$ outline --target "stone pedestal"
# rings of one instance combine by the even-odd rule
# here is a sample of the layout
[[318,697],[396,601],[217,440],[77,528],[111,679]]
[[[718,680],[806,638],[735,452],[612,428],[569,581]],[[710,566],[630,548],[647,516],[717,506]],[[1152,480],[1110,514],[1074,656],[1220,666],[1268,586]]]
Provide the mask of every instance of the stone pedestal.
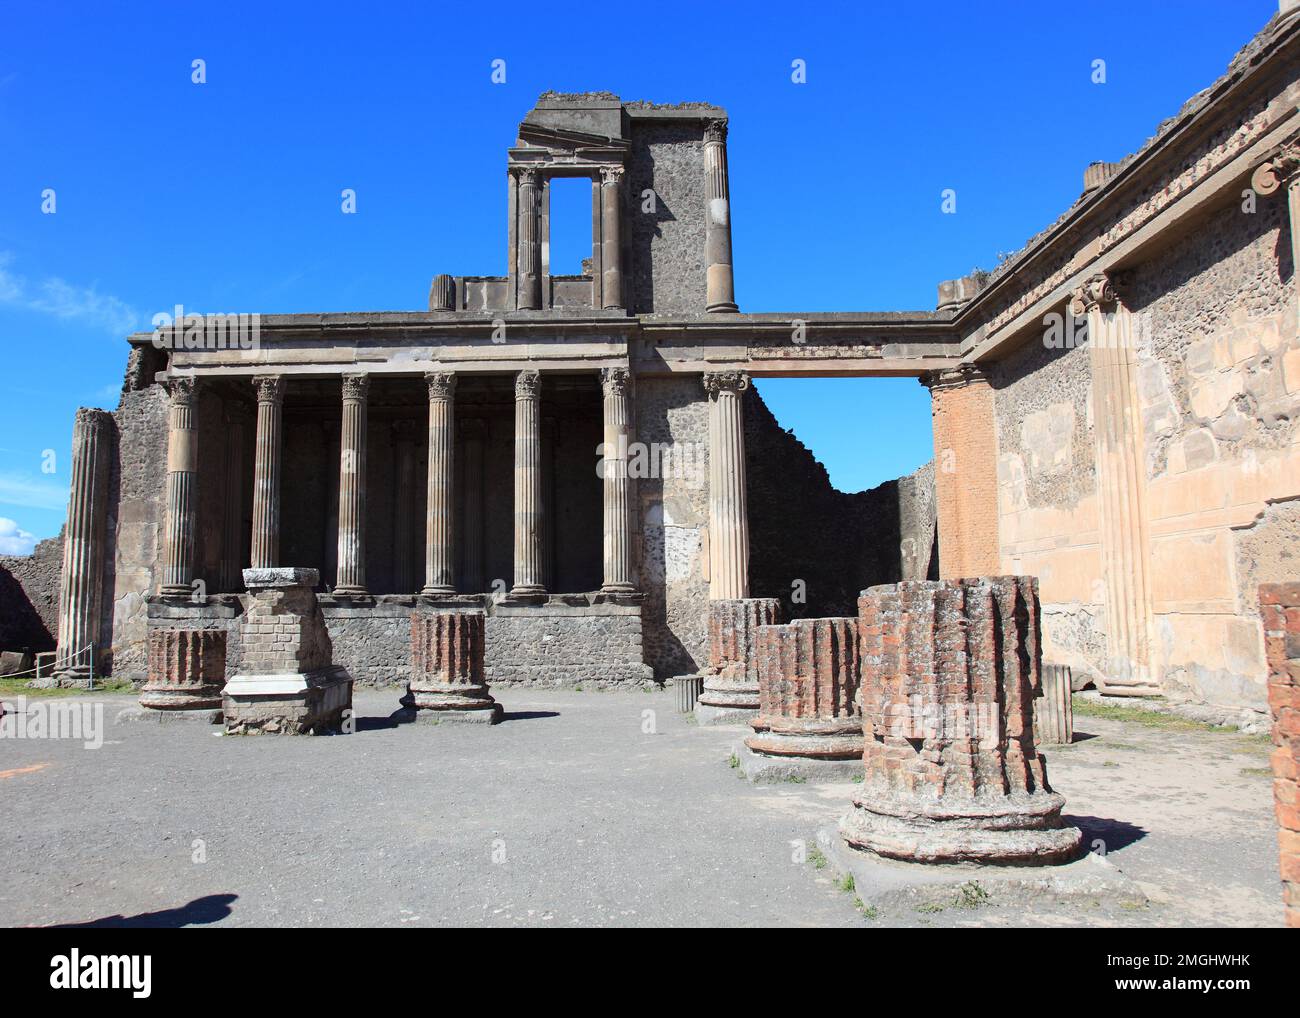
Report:
[[759,688],[756,640],[758,627],[779,623],[780,605],[775,598],[743,598],[709,601],[709,667],[705,670],[703,689],[696,706],[696,718],[700,724],[748,724],[757,715],[759,706]]
[[227,635],[223,630],[166,629],[153,628],[148,633],[148,677],[139,697],[140,706],[160,710],[209,710],[220,708],[222,703],[222,689],[225,683]]
[[1016,576],[936,581],[912,581],[867,589],[859,601],[860,694],[866,735],[863,788],[839,828],[850,846],[889,858],[931,863],[1047,864],[1067,861],[1079,855],[1082,833],[1060,821],[1064,799],[1049,788],[1045,767],[1034,746],[1032,701],[1039,688],[1040,649],[1037,580]]
[[286,568],[244,569],[243,578],[250,595],[241,626],[243,671],[229,679],[224,691],[223,710],[228,733],[254,733],[307,734],[337,727],[352,704],[352,680],[344,668],[332,664],[332,645],[313,589],[318,582],[317,569]]
[[485,679],[485,614],[480,611],[436,611],[414,613],[411,618],[412,678],[404,705],[414,710],[417,720],[471,722],[494,724],[501,719],[502,709],[490,694]]
[[745,753],[739,756],[746,775],[753,781],[787,780],[796,777],[826,780],[849,780],[859,772],[864,748],[861,711],[857,699],[859,672],[857,653],[857,620],[849,618],[799,619],[787,625],[763,625],[756,630],[760,711],[751,723],[754,733],[744,740]]

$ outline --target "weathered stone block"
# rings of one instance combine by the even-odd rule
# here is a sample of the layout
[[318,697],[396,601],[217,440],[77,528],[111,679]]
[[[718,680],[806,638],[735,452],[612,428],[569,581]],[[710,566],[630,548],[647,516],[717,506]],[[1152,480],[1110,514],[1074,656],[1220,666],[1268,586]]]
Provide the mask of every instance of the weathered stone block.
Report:
[[440,721],[474,721],[491,724],[500,721],[502,710],[490,694],[485,678],[485,617],[482,611],[417,611],[411,615],[412,678],[406,703],[418,713]]
[[867,589],[859,601],[861,697],[866,733],[863,786],[852,811],[841,820],[841,834],[851,846],[888,857],[922,862],[1055,863],[1075,857],[1081,844],[1081,832],[1060,822],[1064,798],[1050,790],[1043,761],[1034,748],[1033,702],[1040,684],[1039,615],[1037,580],[1012,576],[898,584]]
[[149,631],[148,678],[141,691],[140,704],[144,707],[165,710],[200,710],[220,707],[225,680],[227,636],[224,630],[155,628]]

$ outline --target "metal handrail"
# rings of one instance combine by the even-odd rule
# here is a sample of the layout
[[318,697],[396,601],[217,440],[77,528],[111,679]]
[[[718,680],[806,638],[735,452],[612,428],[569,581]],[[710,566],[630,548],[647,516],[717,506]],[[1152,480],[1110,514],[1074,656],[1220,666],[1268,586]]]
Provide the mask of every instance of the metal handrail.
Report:
[[[33,668],[5,676],[5,678],[18,679],[26,678],[35,679],[45,677],[41,670],[41,659],[55,658],[55,670],[61,665],[57,658],[57,651],[38,652],[34,657],[36,663]],[[77,651],[63,659],[63,664],[77,664],[83,656],[87,658],[89,667],[88,676],[89,682],[88,689],[94,690],[94,645],[92,641]]]

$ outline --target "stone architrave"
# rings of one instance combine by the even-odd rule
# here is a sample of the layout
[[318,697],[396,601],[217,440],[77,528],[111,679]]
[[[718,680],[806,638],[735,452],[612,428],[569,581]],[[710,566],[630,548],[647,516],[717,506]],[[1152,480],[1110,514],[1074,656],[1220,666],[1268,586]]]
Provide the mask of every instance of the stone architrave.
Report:
[[148,677],[139,697],[140,706],[160,710],[209,710],[221,707],[226,665],[227,632],[216,629],[191,629],[153,628],[149,630]]
[[1040,660],[1038,590],[1034,577],[1004,576],[935,581],[912,581],[867,589],[859,600],[861,699],[865,731],[864,782],[851,810],[840,822],[841,835],[851,847],[889,858],[929,863],[1049,864],[1069,861],[1079,854],[1083,833],[1060,820],[1064,799],[1049,787],[1044,762],[1034,747],[1033,698],[1038,691]]
[[860,772],[864,747],[861,712],[858,700],[857,618],[798,619],[786,625],[765,625],[757,628],[759,715],[751,722],[754,732],[743,742],[748,752],[740,756],[744,772],[752,780],[786,780],[793,777],[846,781]]
[[700,724],[747,724],[757,716],[759,705],[757,630],[760,626],[777,624],[780,620],[780,602],[771,598],[746,598],[709,602],[709,665],[704,674],[703,690],[697,702],[696,717]]
[[353,680],[344,668],[332,663],[332,644],[313,589],[320,580],[316,569],[282,567],[244,570],[243,579],[249,593],[247,609],[241,621],[242,664],[240,673],[231,677],[225,687],[222,707],[228,733],[255,733],[306,734],[337,728],[351,713]]
[[408,696],[403,702],[415,710],[418,720],[469,722],[495,724],[501,719],[502,709],[489,692],[485,676],[485,614],[481,611],[417,611],[411,615],[412,676]]

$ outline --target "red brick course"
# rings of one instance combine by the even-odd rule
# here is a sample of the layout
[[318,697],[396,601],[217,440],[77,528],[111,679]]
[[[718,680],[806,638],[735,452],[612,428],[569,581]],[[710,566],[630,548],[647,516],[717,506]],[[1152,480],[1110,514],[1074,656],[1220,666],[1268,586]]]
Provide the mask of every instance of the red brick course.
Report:
[[165,710],[220,708],[225,680],[227,637],[225,630],[202,630],[153,628],[148,633],[148,678],[141,691],[140,702],[143,706]]
[[1287,926],[1300,929],[1300,583],[1261,584],[1259,594],[1268,668],[1268,696],[1273,719],[1272,735],[1275,748],[1271,756],[1274,778],[1275,810],[1279,827],[1279,867],[1283,886],[1284,918]]

